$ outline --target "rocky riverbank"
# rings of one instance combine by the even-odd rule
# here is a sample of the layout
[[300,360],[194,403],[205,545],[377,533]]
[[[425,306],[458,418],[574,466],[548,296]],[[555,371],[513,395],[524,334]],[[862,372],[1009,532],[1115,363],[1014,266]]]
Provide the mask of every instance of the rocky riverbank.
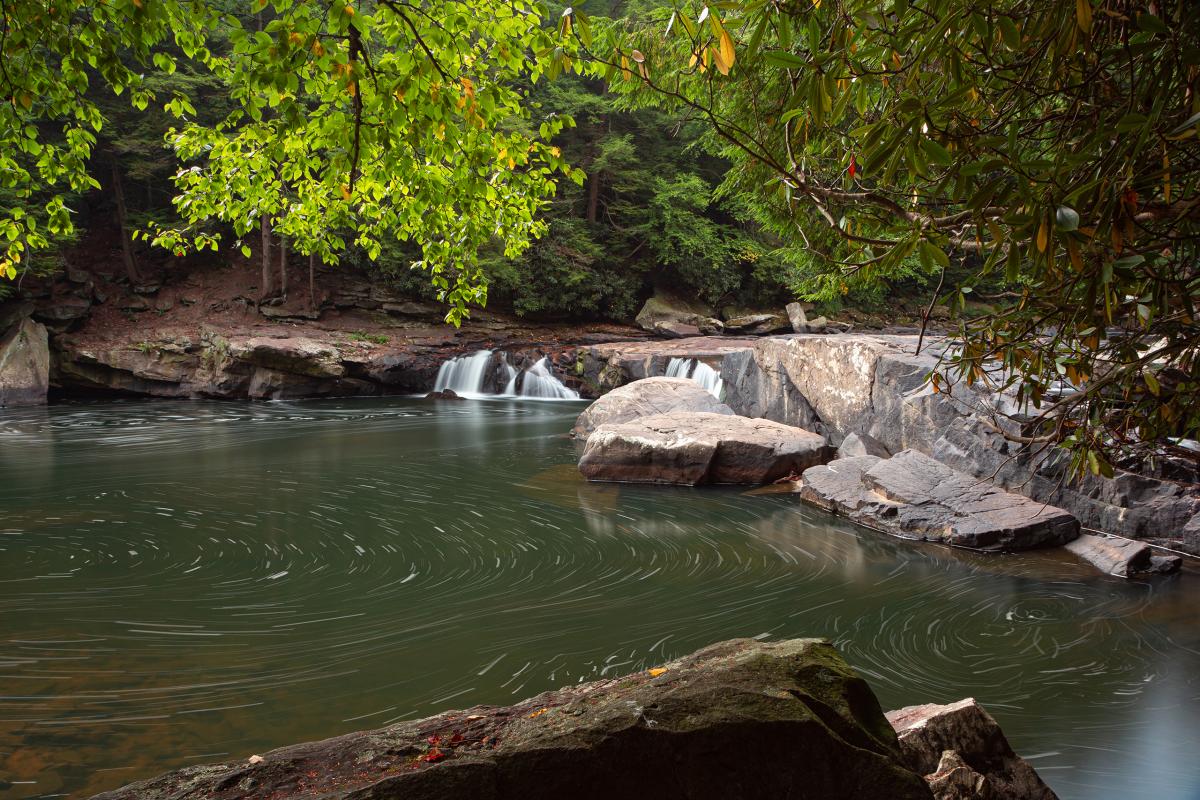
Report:
[[994,800],[1053,800],[1054,794],[1013,751],[994,720],[970,699],[950,706],[916,706],[884,715],[871,689],[827,642],[809,639],[767,642],[743,639],[720,643],[650,670],[547,692],[508,707],[477,707],[322,741],[288,747],[222,764],[192,767],[97,796],[96,800],[220,800],[266,798],[494,800],[574,797],[582,800],[645,797],[661,800],[756,800],[763,798]]
[[[345,272],[327,276],[320,298],[313,303],[296,297],[278,304],[253,302],[244,270],[214,267],[131,287],[105,275],[73,271],[0,307],[0,406],[43,402],[48,392],[70,395],[103,393],[172,398],[273,399],[428,392],[446,359],[486,350],[496,352],[481,374],[480,391],[501,392],[512,374],[544,360],[545,370],[584,398],[597,397],[644,377],[705,371],[729,413],[799,428],[823,437],[831,449],[853,444],[859,455],[885,458],[910,450],[947,469],[1071,514],[1083,527],[1200,555],[1200,476],[1194,466],[1164,459],[1154,465],[1128,465],[1112,479],[1094,476],[1071,482],[1061,452],[1033,452],[1003,435],[1019,426],[1011,399],[978,386],[960,385],[935,393],[925,381],[945,341],[932,336],[918,354],[916,335],[847,330],[852,323],[809,320],[799,305],[788,306],[788,314],[750,314],[722,321],[673,308],[657,297],[638,316],[642,327],[538,325],[482,311],[459,330],[443,324],[441,306],[413,302]],[[1114,574],[1136,574],[1146,557],[1115,561]],[[892,511],[888,507],[854,502],[858,520]],[[1086,549],[1098,560],[1112,561],[1113,544],[1101,541]],[[740,335],[685,336],[704,328]],[[805,333],[763,335],[786,324]]]

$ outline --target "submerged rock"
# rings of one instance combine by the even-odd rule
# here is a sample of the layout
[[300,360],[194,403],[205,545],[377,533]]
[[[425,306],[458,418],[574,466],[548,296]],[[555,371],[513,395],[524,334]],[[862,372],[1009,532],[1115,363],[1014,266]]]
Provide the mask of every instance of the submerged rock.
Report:
[[682,411],[705,412],[732,416],[733,411],[693,380],[682,378],[655,377],[636,381],[625,385],[608,393],[595,401],[579,415],[572,432],[576,437],[585,437],[602,424],[627,422],[643,417]]
[[7,332],[0,336],[0,407],[39,405],[45,404],[49,382],[49,362],[48,334],[45,326],[27,317],[15,323]]
[[703,412],[674,412],[625,422],[600,425],[589,437],[578,468],[588,480],[685,485],[714,484],[763,484],[801,472],[809,467],[828,461],[833,455],[824,437],[801,429],[766,420]]
[[887,718],[898,734],[901,748],[910,767],[926,778],[936,800],[1057,800],[1056,795],[1043,782],[1031,766],[1014,752],[996,721],[972,697],[947,705],[918,705],[887,712]]
[[1146,573],[1169,573],[1179,571],[1183,558],[1173,555],[1156,556],[1147,544],[1128,539],[1088,534],[1081,534],[1078,538],[1066,545],[1066,549],[1105,572],[1118,577],[1129,578]]
[[954,470],[915,450],[905,450],[888,459],[868,455],[842,459],[804,471],[800,491],[802,500],[846,516],[858,523],[901,536],[990,551],[1011,551],[1064,544],[1078,536],[1078,521],[1067,512],[1002,490],[986,482]]
[[425,399],[444,400],[459,400],[464,399],[452,389],[446,388],[448,389],[437,390],[430,392],[425,395]]
[[718,644],[651,670],[547,692],[508,708],[480,707],[278,750],[217,765],[191,767],[98,796],[106,800],[251,800],[255,798],[414,800],[616,800],[623,797],[665,800],[761,800],[765,798],[817,798],[831,800],[930,800],[930,788],[911,768],[871,689],[826,641],[803,639],[771,643],[743,639]]

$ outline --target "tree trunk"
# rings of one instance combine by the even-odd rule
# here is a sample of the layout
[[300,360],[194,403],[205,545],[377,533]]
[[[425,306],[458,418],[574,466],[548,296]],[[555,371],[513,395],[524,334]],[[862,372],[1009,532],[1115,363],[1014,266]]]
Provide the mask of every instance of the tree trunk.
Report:
[[271,252],[271,225],[269,219],[264,215],[261,220],[261,228],[262,250],[261,256],[262,262],[262,277],[260,291],[260,300],[265,300],[270,296],[272,283]]
[[280,295],[286,300],[288,288],[288,277],[287,273],[288,257],[288,246],[286,236],[280,236],[280,261],[279,265],[280,281]]
[[586,212],[586,221],[589,223],[596,223],[598,216],[599,190],[601,176],[599,172],[590,172],[588,180],[588,194]]
[[141,281],[128,230],[126,204],[123,183],[120,168],[117,160],[114,155],[111,162],[113,191],[116,204],[116,212],[120,235],[122,250],[122,256],[126,272],[131,284],[136,284]]
[[310,300],[310,310],[316,310],[315,295],[315,284],[314,280],[315,266],[315,253],[309,255],[308,273]]

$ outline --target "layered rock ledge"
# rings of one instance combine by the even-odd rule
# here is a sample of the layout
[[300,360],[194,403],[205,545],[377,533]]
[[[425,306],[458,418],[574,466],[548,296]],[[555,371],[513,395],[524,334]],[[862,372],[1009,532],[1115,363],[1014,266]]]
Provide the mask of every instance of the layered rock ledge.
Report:
[[900,536],[983,550],[1012,551],[1062,545],[1078,537],[1078,521],[1067,512],[1000,489],[949,467],[915,450],[905,450],[889,458],[867,455],[845,458],[806,470],[799,485],[801,499],[865,525]]
[[[771,643],[748,640],[727,641],[650,670],[548,692],[509,707],[479,707],[268,752],[229,763],[190,767],[97,796],[96,800],[249,800],[272,798],[303,800],[536,800],[569,797],[581,800],[646,797],[658,800],[746,800],[804,798],[827,800],[927,800],[934,796],[910,747],[903,747],[869,687],[824,640],[801,639]],[[996,733],[960,725],[939,727],[945,734],[937,740],[990,778],[990,752],[976,753],[978,742],[990,748]],[[1014,800],[1025,795],[1001,792],[952,795],[967,800]],[[1011,756],[988,789],[1009,786]]]

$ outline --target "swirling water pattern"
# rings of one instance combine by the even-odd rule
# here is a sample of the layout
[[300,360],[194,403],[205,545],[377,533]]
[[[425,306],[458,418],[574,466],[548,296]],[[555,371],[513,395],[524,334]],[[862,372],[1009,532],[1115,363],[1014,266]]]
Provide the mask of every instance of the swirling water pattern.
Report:
[[643,668],[733,636],[828,636],[869,679],[885,707],[976,697],[998,717],[1011,739],[1063,798],[1200,797],[1200,633],[1196,574],[1150,583],[1122,583],[1048,555],[984,557],[896,541],[865,532],[773,493],[587,485],[576,474],[574,445],[562,436],[581,405],[514,401],[358,400],[268,404],[118,403],[69,405],[0,415],[0,798],[80,797],[182,765],[247,756],[277,746],[481,703],[506,703],[555,686]]

